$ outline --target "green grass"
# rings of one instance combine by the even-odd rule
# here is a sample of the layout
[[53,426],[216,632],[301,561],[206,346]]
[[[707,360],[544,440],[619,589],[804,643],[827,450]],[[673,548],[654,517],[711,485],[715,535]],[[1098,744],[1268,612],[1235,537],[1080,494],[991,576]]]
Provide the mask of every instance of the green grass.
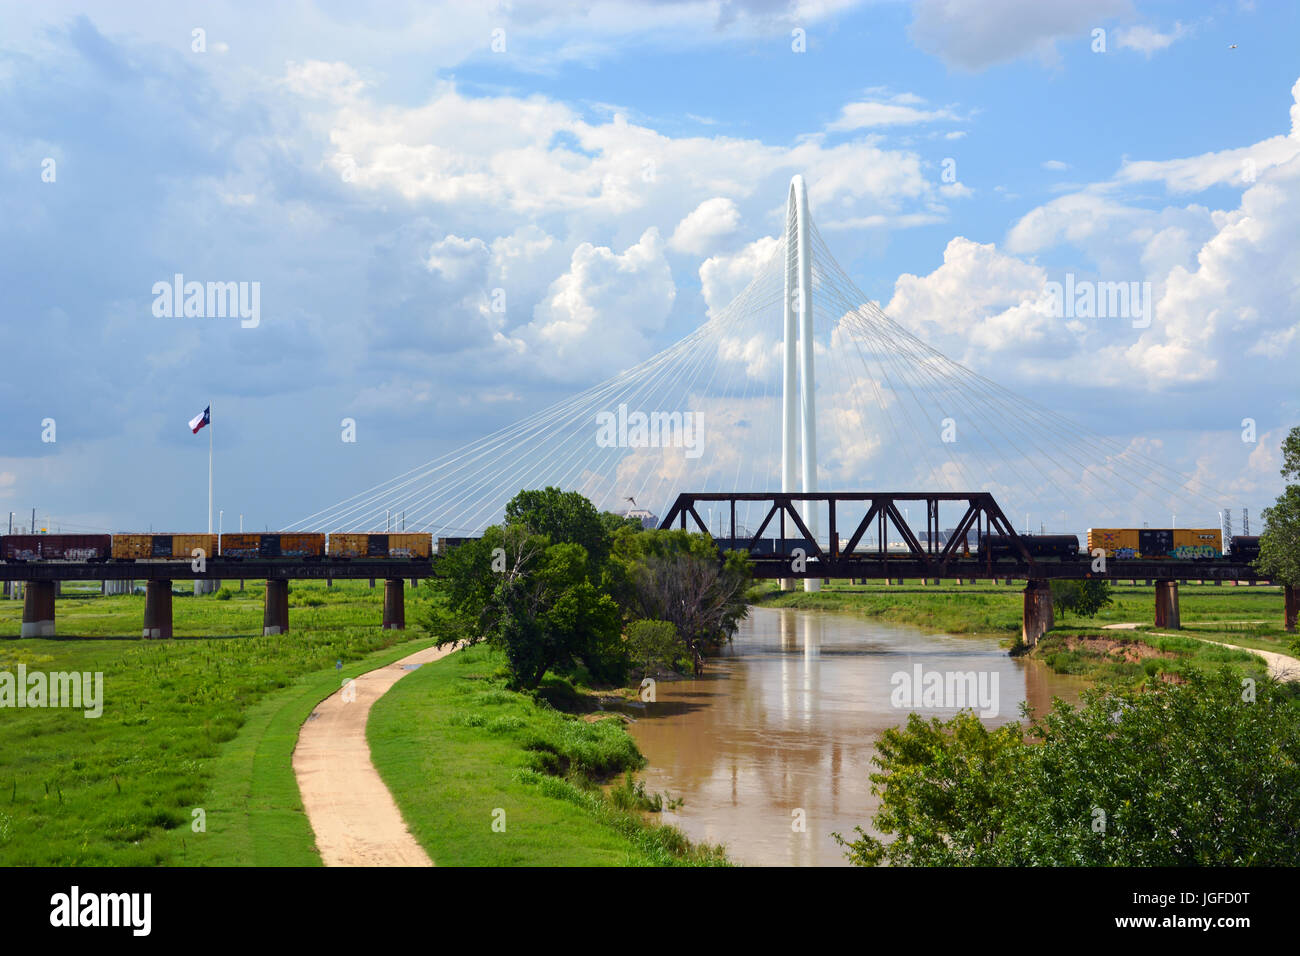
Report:
[[322,861],[314,845],[314,834],[304,812],[291,760],[300,729],[318,703],[338,689],[345,678],[353,678],[428,646],[431,641],[417,638],[371,654],[339,670],[303,675],[285,688],[271,693],[247,711],[242,729],[208,765],[210,777],[206,799],[206,832],[196,833],[187,825],[171,832],[180,846],[171,863],[198,866],[320,866]]
[[[644,761],[619,719],[590,722],[557,711],[527,695],[506,690],[499,672],[500,658],[477,646],[424,666],[401,680],[372,707],[367,733],[373,760],[414,835],[438,865],[512,866],[689,865],[725,863],[721,849],[691,845],[678,829],[649,823],[633,810],[620,808],[595,784],[628,768],[639,768]],[[503,819],[504,833],[493,829],[494,821]]]
[[[14,670],[20,661],[30,669],[104,673],[104,711],[97,720],[68,709],[0,710],[0,865],[175,865],[189,863],[315,863],[310,830],[302,819],[289,759],[297,729],[315,704],[339,685],[335,662],[344,661],[347,674],[369,669],[415,648],[397,649],[414,634],[380,629],[381,592],[356,583],[333,588],[305,583],[292,589],[290,634],[261,637],[261,587],[235,592],[229,600],[177,596],[174,602],[176,640],[142,642],[137,636],[143,614],[143,596],[68,597],[57,602],[58,639],[0,640],[0,670]],[[17,634],[22,602],[0,602],[0,636]],[[191,832],[194,808],[206,810],[208,833]],[[408,591],[408,614],[417,614],[424,598]],[[214,638],[199,635],[241,633],[247,636]]]

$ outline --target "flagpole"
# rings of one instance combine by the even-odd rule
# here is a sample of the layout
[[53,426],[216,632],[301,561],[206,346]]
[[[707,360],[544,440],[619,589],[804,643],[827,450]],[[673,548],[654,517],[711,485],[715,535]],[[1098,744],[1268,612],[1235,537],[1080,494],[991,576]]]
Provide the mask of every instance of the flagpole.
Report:
[[213,483],[213,427],[211,417],[211,408],[209,403],[208,409],[209,421],[208,425],[209,429],[209,473],[208,502],[208,533],[212,535]]

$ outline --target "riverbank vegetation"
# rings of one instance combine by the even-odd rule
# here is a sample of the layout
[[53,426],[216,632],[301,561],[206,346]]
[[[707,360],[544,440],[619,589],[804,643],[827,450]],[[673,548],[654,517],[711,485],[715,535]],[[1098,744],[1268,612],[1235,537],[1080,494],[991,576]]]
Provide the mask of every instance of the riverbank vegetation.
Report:
[[[424,666],[402,680],[373,705],[367,732],[372,758],[415,837],[438,865],[726,865],[723,848],[690,843],[678,829],[646,821],[643,812],[663,808],[663,797],[646,793],[630,774],[645,764],[620,715],[592,712],[589,695],[559,678],[547,677],[554,698],[571,701],[578,713],[562,713],[543,696],[514,689],[506,653],[480,644]],[[600,784],[621,776],[624,780],[607,796]]]
[[1211,675],[1192,670],[1181,684],[1155,683],[1131,691],[1090,690],[1078,709],[1062,703],[1024,728],[1016,723],[989,730],[969,711],[947,721],[910,716],[906,726],[883,732],[871,785],[882,801],[873,824],[888,842],[856,828],[856,839],[835,835],[857,865],[1084,865],[1095,866],[1296,865],[1300,862],[1300,706],[1274,682],[1246,680],[1226,668]]

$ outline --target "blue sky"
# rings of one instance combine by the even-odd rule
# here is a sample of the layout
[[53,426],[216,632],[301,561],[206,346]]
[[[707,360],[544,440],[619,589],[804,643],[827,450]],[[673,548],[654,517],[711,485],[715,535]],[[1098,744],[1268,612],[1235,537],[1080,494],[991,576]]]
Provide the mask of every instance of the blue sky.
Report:
[[[198,528],[206,523],[206,442],[183,424],[211,401],[218,449],[217,506],[255,528],[280,526],[503,426],[671,345],[739,290],[763,240],[780,232],[786,184],[795,172],[808,178],[813,217],[844,269],[903,326],[970,368],[1223,490],[1224,503],[1258,512],[1280,490],[1278,442],[1300,413],[1294,368],[1300,344],[1299,14],[1293,4],[1027,0],[823,3],[611,2],[490,5],[356,4],[46,4],[0,10],[0,197],[5,375],[0,380],[0,507],[71,529]],[[1088,281],[1150,281],[1158,306],[1149,329],[1042,314],[1040,288],[1068,272]],[[153,316],[153,284],[181,272],[190,280],[259,282],[261,321]],[[824,481],[862,487],[867,472],[840,471]],[[357,443],[340,441],[341,419],[356,419]],[[510,303],[503,314],[484,305],[498,287]],[[1242,418],[1256,420],[1257,441],[1242,441]],[[1077,529],[1092,521],[1082,512],[1061,519]]]

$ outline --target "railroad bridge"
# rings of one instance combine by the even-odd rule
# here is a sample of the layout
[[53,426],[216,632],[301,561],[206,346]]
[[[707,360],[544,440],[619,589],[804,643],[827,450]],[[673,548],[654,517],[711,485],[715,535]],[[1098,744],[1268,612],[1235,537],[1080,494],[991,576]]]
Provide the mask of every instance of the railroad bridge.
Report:
[[[721,551],[748,551],[757,578],[814,581],[829,579],[882,579],[887,581],[955,579],[958,584],[970,579],[1025,580],[1022,632],[1024,642],[1032,646],[1053,623],[1051,579],[1145,580],[1155,587],[1155,626],[1173,629],[1180,628],[1179,581],[1267,583],[1249,562],[1227,558],[1191,560],[1097,558],[1083,551],[1075,559],[1034,556],[1031,543],[1019,535],[989,492],[795,492],[749,493],[701,492],[679,494],[659,526],[709,533]],[[737,506],[759,504],[763,517],[755,530],[741,534],[736,522]],[[913,531],[901,510],[909,503],[925,506],[926,528],[923,542]],[[699,511],[705,506],[716,506],[726,522],[727,536],[715,536]],[[961,509],[954,529],[941,541],[940,508],[944,503]],[[828,533],[824,541],[811,531],[806,516],[825,513]],[[1286,587],[1287,623],[1294,625],[1296,602],[1294,588]],[[1001,552],[987,545],[991,535],[998,535]],[[903,547],[890,549],[891,530]],[[976,548],[970,549],[970,534],[974,533]]]

